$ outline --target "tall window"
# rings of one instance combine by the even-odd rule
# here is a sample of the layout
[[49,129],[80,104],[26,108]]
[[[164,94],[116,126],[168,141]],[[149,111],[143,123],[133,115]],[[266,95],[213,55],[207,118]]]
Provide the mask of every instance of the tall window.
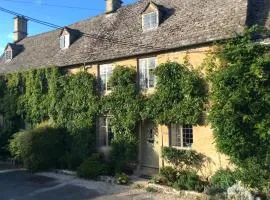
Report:
[[181,125],[183,126],[176,124],[172,124],[171,127],[171,145],[177,147],[188,148],[192,146],[193,142],[193,129],[192,125]]
[[70,35],[64,35],[60,36],[60,47],[61,49],[65,49],[69,47],[70,45]]
[[4,57],[5,55],[5,61],[10,61],[12,58],[12,51],[10,50],[6,50],[5,53]]
[[100,65],[100,74],[101,86],[101,90],[107,92],[105,91],[110,91],[111,89],[111,87],[109,83],[109,78],[111,77],[113,69],[112,64],[103,64],[105,65]]
[[158,12],[150,12],[152,13],[143,14],[142,18],[143,28],[144,31],[151,30],[157,28],[158,26],[159,21],[158,16]]
[[139,61],[139,67],[140,83],[140,87],[144,89],[155,88],[156,82],[156,78],[154,74],[154,70],[155,70],[157,64],[156,59],[155,57],[151,57],[153,58],[149,58],[141,59]]
[[113,140],[113,135],[110,125],[110,118],[108,117],[101,117],[99,123],[100,127],[99,125],[99,146],[102,147],[109,147],[111,144],[112,138]]

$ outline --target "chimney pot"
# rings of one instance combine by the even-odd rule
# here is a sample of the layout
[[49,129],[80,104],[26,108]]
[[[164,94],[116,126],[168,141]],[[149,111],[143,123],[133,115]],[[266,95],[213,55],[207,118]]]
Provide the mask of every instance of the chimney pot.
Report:
[[28,20],[23,16],[16,16],[14,19],[14,42],[17,42],[27,37],[28,33],[27,28],[28,30],[27,26],[27,22]]
[[114,12],[121,7],[122,3],[123,3],[122,0],[105,0],[106,2],[106,13],[110,13]]

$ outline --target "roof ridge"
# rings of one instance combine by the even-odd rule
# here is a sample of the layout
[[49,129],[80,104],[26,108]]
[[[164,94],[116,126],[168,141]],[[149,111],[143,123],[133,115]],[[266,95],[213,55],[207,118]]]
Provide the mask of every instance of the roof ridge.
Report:
[[71,26],[75,26],[80,23],[86,22],[92,20],[94,20],[100,17],[102,17],[108,15],[117,13],[125,8],[132,7],[130,6],[135,6],[135,5],[147,0],[140,0],[136,2],[135,3],[123,5],[123,6],[113,13],[108,14],[104,13],[103,13],[83,19],[79,21],[77,21],[68,25],[61,26],[61,28],[54,29],[49,31],[47,31],[40,33],[34,35],[28,36],[27,37],[23,39],[18,42],[19,43],[26,40],[41,36],[46,34],[53,33],[62,29],[66,27],[71,28],[73,27]]

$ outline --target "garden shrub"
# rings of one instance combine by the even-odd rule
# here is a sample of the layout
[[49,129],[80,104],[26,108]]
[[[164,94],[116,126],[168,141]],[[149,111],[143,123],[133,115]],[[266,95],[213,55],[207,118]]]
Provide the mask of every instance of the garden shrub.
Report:
[[204,184],[202,180],[200,178],[196,173],[195,171],[187,170],[183,170],[181,171],[180,171],[176,181],[173,185],[176,189],[185,190],[195,191],[202,192],[204,188]]
[[227,189],[228,199],[229,200],[254,200],[254,198],[251,192],[246,187],[245,188],[241,182],[239,182],[235,184]]
[[33,129],[20,132],[14,135],[10,142],[9,147],[10,151],[14,157],[23,162],[25,167],[34,172],[49,169],[56,168],[62,165],[61,161],[65,155],[67,147],[67,139],[68,135],[65,129],[60,128],[56,128],[49,124],[45,123]]
[[[264,172],[270,171],[270,119],[270,114],[269,110],[270,106],[270,100],[269,96],[270,92],[270,63],[269,54],[270,50],[269,46],[256,41],[258,37],[264,38],[269,36],[269,32],[261,31],[256,27],[252,27],[243,35],[224,41],[216,47],[207,60],[205,65],[211,87],[210,95],[211,107],[209,114],[209,118],[214,134],[216,146],[219,151],[229,156],[231,161],[242,171],[245,171],[249,174],[244,174],[241,179],[245,183],[257,188],[262,189],[262,183],[265,179]],[[250,160],[256,160],[250,166]],[[256,38],[252,37],[256,34]],[[269,175],[268,182],[270,182]]]
[[159,174],[155,174],[157,175],[152,176],[151,181],[153,183],[163,185],[167,185],[168,183],[167,177],[166,179],[163,175]]
[[164,167],[160,169],[160,175],[164,177],[167,180],[167,184],[171,185],[172,184],[177,180],[178,173],[176,169],[170,166],[166,166],[168,167]]
[[230,187],[235,184],[237,180],[237,176],[236,172],[234,172],[228,169],[220,169],[212,176],[210,181],[211,187],[219,188],[223,190],[225,190],[229,187]]
[[121,174],[116,174],[115,179],[116,177],[116,183],[120,185],[127,185],[129,181],[129,176],[128,175],[124,173],[119,173]]
[[133,173],[133,169],[132,168],[131,163],[135,162],[137,158],[137,146],[135,141],[133,142],[125,140],[120,140],[122,141],[117,140],[119,141],[113,141],[111,145],[111,149],[109,157],[111,163],[114,167],[116,173],[119,173],[124,172],[128,174],[132,174]]
[[206,158],[204,155],[193,150],[178,149],[170,147],[164,147],[162,150],[162,157],[164,158],[171,164],[176,168],[181,169],[185,169],[183,168],[190,169],[196,169],[196,170],[201,168]]
[[107,169],[105,164],[103,162],[103,157],[99,154],[93,154],[93,155],[84,160],[81,164],[77,169],[77,175],[82,178],[89,179],[96,179],[101,175],[103,175],[107,173],[106,170]]
[[270,168],[266,169],[261,168],[261,163],[258,163],[258,160],[257,160],[253,158],[252,159],[248,159],[242,167],[238,168],[238,173],[239,179],[243,184],[251,186],[251,187],[259,189],[260,191],[264,191],[266,192],[270,190]]

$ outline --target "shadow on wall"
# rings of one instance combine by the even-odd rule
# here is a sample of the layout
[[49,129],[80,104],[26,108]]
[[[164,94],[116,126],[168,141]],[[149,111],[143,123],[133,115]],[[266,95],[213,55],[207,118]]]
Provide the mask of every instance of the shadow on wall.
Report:
[[251,26],[256,24],[267,27],[269,30],[270,26],[270,0],[248,0],[248,11],[247,9],[248,14],[247,18],[246,25],[250,27]]

